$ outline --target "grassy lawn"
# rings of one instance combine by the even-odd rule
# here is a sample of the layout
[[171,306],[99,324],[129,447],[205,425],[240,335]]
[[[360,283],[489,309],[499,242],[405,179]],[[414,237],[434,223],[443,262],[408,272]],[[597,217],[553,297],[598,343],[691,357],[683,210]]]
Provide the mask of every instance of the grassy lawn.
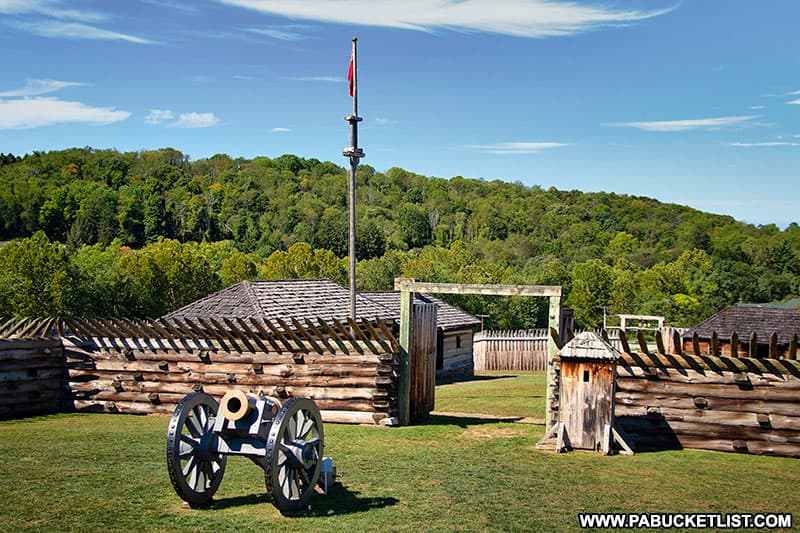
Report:
[[[800,464],[798,460],[696,451],[674,451],[607,457],[581,452],[559,455],[534,449],[543,432],[542,425],[488,422],[466,418],[433,417],[426,425],[398,429],[325,424],[326,454],[333,456],[342,484],[328,496],[314,496],[312,513],[300,518],[283,518],[267,500],[262,471],[245,459],[231,458],[213,508],[198,510],[186,508],[172,490],[165,467],[164,450],[168,416],[70,414],[0,422],[0,531],[36,530],[115,530],[204,531],[265,529],[283,531],[539,531],[578,530],[578,512],[794,512],[795,524],[800,518],[800,503],[792,496],[800,483]],[[489,380],[441,387],[437,409],[457,411],[504,415],[515,404],[531,410],[512,414],[543,417],[542,378],[533,374],[509,380]],[[473,397],[475,387],[489,387],[503,405]],[[503,382],[528,396],[520,399],[503,393]],[[529,394],[527,381],[537,392]]]
[[468,382],[459,382],[438,386],[436,393],[436,410],[444,412],[488,414],[500,416],[513,416],[528,417],[543,420],[545,416],[546,384],[546,376],[544,371],[525,371],[521,372],[509,371],[481,371],[476,373],[475,379]]

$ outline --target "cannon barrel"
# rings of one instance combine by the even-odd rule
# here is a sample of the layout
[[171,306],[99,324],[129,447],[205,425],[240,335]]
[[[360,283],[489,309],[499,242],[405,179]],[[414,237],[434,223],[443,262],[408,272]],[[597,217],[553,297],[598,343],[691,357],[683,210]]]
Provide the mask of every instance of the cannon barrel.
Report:
[[244,418],[252,414],[255,409],[258,399],[255,395],[249,394],[239,390],[231,390],[226,393],[220,401],[220,414],[225,418],[231,421],[236,421]]

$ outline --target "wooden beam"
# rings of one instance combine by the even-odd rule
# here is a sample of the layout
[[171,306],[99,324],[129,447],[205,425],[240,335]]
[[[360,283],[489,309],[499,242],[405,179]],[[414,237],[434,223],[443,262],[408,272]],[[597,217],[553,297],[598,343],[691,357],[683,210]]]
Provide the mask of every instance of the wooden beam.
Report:
[[415,296],[414,292],[401,287],[400,304],[400,356],[399,379],[398,404],[398,417],[401,425],[408,425],[410,418],[410,379],[409,352],[411,344],[411,322],[413,318],[413,303]]
[[562,288],[558,286],[505,285],[493,284],[465,284],[420,282],[412,278],[396,278],[394,288],[397,291],[446,294],[468,294],[510,296],[535,296],[560,297]]

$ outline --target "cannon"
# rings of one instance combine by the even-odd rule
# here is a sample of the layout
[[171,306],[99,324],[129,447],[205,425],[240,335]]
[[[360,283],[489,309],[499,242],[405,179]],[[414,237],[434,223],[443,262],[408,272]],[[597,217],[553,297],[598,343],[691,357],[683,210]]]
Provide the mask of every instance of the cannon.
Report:
[[283,404],[277,399],[249,394],[235,389],[224,394],[219,403],[211,396],[203,392],[193,392],[184,397],[176,407],[168,426],[166,453],[169,476],[176,493],[191,506],[204,506],[210,503],[222,480],[228,455],[245,456],[264,469],[266,488],[273,505],[284,515],[293,516],[305,512],[319,478],[323,456],[324,439],[320,412],[312,400],[304,398],[292,398]]

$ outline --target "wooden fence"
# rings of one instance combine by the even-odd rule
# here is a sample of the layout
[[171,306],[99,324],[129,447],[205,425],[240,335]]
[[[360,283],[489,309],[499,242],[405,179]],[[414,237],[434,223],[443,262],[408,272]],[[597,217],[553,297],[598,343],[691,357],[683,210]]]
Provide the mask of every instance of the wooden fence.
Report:
[[[348,322],[312,320],[271,323],[267,320],[215,319],[129,320],[88,320],[56,319],[8,322],[0,327],[0,338],[12,338],[6,343],[37,342],[60,354],[59,367],[49,367],[66,373],[56,389],[65,390],[63,399],[76,410],[130,413],[170,413],[185,394],[199,389],[219,397],[231,388],[279,398],[306,397],[314,399],[326,421],[391,425],[398,424],[399,346],[390,322]],[[30,364],[41,359],[34,348],[30,357],[18,352],[4,368],[14,366],[24,373]],[[412,395],[410,405],[420,412],[432,403],[432,392],[418,387],[420,399]],[[19,390],[21,373],[14,371],[5,379]]]
[[62,347],[59,339],[16,339],[8,340],[2,339],[0,343],[0,418],[16,417],[58,412],[63,409],[65,374],[65,367]]
[[411,344],[409,352],[410,400],[409,414],[411,424],[424,420],[434,408],[435,400],[436,372],[437,325],[437,312],[438,306],[434,303],[427,304],[414,304],[413,309],[413,316],[411,328]]
[[[484,331],[476,333],[474,337],[474,354],[475,370],[506,370],[510,371],[533,370],[547,370],[547,344],[549,335],[547,329],[530,329],[532,330],[496,331]],[[612,345],[619,348],[619,336],[615,329],[604,335]],[[570,331],[566,335],[571,338],[575,334]]]
[[[617,421],[639,448],[691,448],[800,457],[800,363],[796,359],[735,357],[699,353],[693,354],[683,353],[678,336],[671,343],[679,349],[668,352],[665,348],[667,343],[659,331],[656,335],[656,350],[651,350],[641,333],[636,340],[639,350],[632,350],[624,331],[620,337],[621,357],[617,362],[617,376],[615,401]],[[554,401],[550,406],[555,420],[559,409],[558,386],[558,362],[557,360]]]

